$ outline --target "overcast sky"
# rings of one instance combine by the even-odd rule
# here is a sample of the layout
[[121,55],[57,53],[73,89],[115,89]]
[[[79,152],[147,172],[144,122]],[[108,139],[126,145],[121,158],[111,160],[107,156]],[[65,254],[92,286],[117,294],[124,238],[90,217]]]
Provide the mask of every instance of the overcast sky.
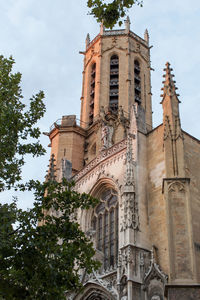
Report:
[[[56,0],[0,0],[0,53],[7,57],[12,55],[16,61],[15,70],[22,72],[22,85],[25,101],[38,91],[43,90],[46,96],[45,101],[47,111],[45,117],[40,121],[39,125],[42,131],[48,131],[51,124],[64,115],[75,114],[79,117],[83,61],[83,56],[78,53],[85,49],[85,39],[88,32],[92,40],[99,32],[99,26],[93,17],[87,14],[86,0]],[[131,30],[142,37],[147,27],[150,37],[150,43],[153,47],[151,53],[152,68],[156,70],[152,72],[153,112],[154,127],[162,122],[162,108],[160,104],[160,98],[162,83],[163,68],[167,60],[171,63],[181,101],[180,108],[182,128],[196,138],[200,138],[200,125],[199,121],[200,107],[200,1],[178,0],[169,1],[159,0],[144,0],[144,8],[134,7],[129,12],[131,23]],[[47,151],[47,155],[38,159],[27,159],[27,163],[24,169],[24,176],[26,180],[33,178],[43,180],[47,168],[50,150],[47,146],[49,142],[47,136],[42,136],[42,142]],[[20,195],[19,205],[23,207],[31,206],[31,200],[29,194]],[[10,200],[10,193],[0,193],[1,201]]]

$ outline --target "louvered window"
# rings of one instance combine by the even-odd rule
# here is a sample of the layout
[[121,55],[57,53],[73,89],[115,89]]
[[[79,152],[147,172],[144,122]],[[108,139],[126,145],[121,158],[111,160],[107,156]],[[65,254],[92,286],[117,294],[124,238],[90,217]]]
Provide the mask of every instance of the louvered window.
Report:
[[109,103],[109,107],[112,112],[117,112],[118,108],[119,87],[119,59],[117,55],[113,55],[110,60],[110,86]]
[[90,99],[89,108],[90,106],[89,113],[89,125],[92,125],[93,124],[94,116],[94,107],[95,91],[95,87],[96,71],[96,64],[95,62],[92,66],[91,71],[90,89]]
[[141,79],[140,74],[141,76],[140,71],[141,73],[140,69],[140,65],[137,59],[136,61],[135,59],[134,64],[134,84],[135,98],[135,102],[136,102],[140,104],[141,102]]

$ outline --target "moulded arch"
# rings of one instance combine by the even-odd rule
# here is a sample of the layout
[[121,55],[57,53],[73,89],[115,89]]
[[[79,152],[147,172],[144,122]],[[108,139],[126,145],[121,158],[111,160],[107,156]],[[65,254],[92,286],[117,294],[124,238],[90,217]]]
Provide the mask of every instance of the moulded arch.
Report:
[[99,179],[98,180],[92,188],[89,193],[91,195],[94,197],[98,198],[102,192],[105,188],[111,188],[115,190],[119,195],[119,190],[118,186],[114,180],[115,179],[111,178],[105,176]]
[[[105,288],[100,285],[96,283],[94,283],[88,282],[84,287],[83,291],[82,289],[81,292],[82,293],[77,294],[74,299],[75,300],[93,300],[97,299],[102,300],[113,300],[115,299],[112,294],[108,292]],[[98,297],[100,298],[97,298]]]
[[184,184],[180,183],[182,182],[176,181],[171,183],[170,183],[168,187],[169,192],[177,191],[177,188],[179,192],[185,192],[185,188]]
[[134,62],[137,61],[138,61],[140,65],[143,63],[143,62],[140,56],[139,55],[135,55],[137,56],[134,56]]
[[[105,177],[101,177],[103,178],[99,178],[95,185],[92,187],[89,193],[92,196],[98,199],[105,188],[108,189],[110,188],[116,191],[118,195],[118,203],[121,204],[119,203],[120,197],[120,190],[118,184],[112,179],[114,178]],[[86,232],[91,229],[91,223],[94,210],[92,207],[91,209],[87,210],[83,210],[82,209],[80,218],[81,222],[80,221],[82,229]]]
[[113,56],[117,56],[119,60],[119,58],[120,54],[116,51],[111,51],[108,55],[108,56],[110,60]]
[[90,72],[92,68],[95,64],[95,68],[97,65],[96,59],[92,59],[90,63],[89,64],[89,68]]
[[145,63],[147,63],[147,62],[143,56],[139,53],[132,52],[133,54],[132,53],[133,56],[132,57],[134,58],[133,61],[138,60],[141,65]]
[[133,69],[135,65],[135,61],[138,61],[140,68],[140,73],[142,76],[143,72],[143,65],[144,63],[142,59],[139,55],[135,55],[137,56],[134,56],[133,61]]

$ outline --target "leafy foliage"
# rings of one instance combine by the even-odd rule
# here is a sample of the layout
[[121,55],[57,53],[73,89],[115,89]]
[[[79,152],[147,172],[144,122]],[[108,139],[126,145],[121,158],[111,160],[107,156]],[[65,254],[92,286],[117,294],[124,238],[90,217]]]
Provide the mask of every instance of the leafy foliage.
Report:
[[[29,211],[24,211],[17,209],[15,201],[10,205],[0,205],[0,269],[0,295],[7,299],[66,299],[65,291],[77,289],[81,286],[79,278],[79,271],[83,269],[90,273],[99,267],[99,263],[92,259],[94,252],[91,243],[80,229],[75,216],[77,207],[86,209],[96,204],[97,200],[86,194],[80,194],[73,190],[74,184],[70,183],[63,179],[60,183],[53,181],[42,184],[32,181],[27,184],[26,189],[34,189],[35,199],[34,207]],[[39,221],[40,226],[37,225]]]
[[112,28],[117,22],[121,27],[122,23],[121,18],[125,17],[127,10],[129,9],[135,4],[142,6],[143,1],[141,0],[114,0],[110,1],[100,0],[87,0],[87,5],[90,9],[90,14],[94,16],[97,20],[99,22],[103,22],[106,28]]
[[21,73],[12,74],[14,61],[12,57],[7,59],[0,55],[0,177],[0,192],[7,188],[14,186],[22,191],[34,191],[35,200],[33,208],[27,211],[17,208],[16,198],[11,204],[0,204],[0,299],[16,300],[29,299],[59,300],[66,299],[65,290],[74,290],[80,287],[79,272],[82,268],[89,273],[94,269],[98,268],[99,264],[93,259],[94,253],[92,244],[81,230],[76,219],[77,208],[87,209],[95,205],[96,200],[88,195],[77,193],[74,189],[74,184],[68,182],[64,179],[59,183],[53,180],[43,183],[32,181],[24,185],[19,184],[21,177],[21,169],[25,162],[24,158],[27,153],[36,156],[42,155],[45,151],[39,142],[40,130],[35,125],[45,112],[45,107],[43,101],[44,95],[42,91],[30,99],[30,105],[28,109],[22,102],[23,97],[20,85],[21,79]]
[[[41,91],[30,99],[30,106],[27,111],[25,104],[21,102],[23,98],[20,85],[21,81],[21,75],[19,72],[14,74],[12,72],[14,61],[12,57],[7,59],[0,55],[0,154],[1,152],[0,161],[0,191],[12,187],[15,183],[21,179],[21,168],[24,164],[24,156],[27,154],[31,154],[34,156],[44,155],[45,151],[39,142],[38,139],[40,135],[40,131],[38,127],[33,127],[44,114],[45,110],[45,106],[43,102],[44,93]],[[33,142],[24,143],[29,138],[33,139]]]

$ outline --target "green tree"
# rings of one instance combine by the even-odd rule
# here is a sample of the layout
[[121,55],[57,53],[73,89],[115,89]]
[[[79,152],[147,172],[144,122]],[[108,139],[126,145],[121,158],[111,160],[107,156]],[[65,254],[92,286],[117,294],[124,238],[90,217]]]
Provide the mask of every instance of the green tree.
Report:
[[[0,205],[0,294],[4,299],[66,299],[65,292],[68,290],[75,290],[81,287],[79,276],[79,271],[83,269],[90,274],[93,269],[98,269],[99,263],[92,259],[95,253],[92,247],[92,243],[88,240],[76,221],[76,212],[77,208],[87,209],[97,203],[92,197],[86,194],[80,194],[73,190],[74,184],[64,179],[60,183],[53,181],[49,181],[43,184],[33,181],[28,183],[26,188],[34,190],[35,198],[34,207],[28,211],[18,210],[15,201],[10,205]],[[40,226],[37,225],[39,221]]]
[[44,94],[40,92],[31,98],[29,109],[25,106],[20,85],[21,79],[21,73],[12,74],[12,69],[14,62],[12,57],[7,59],[0,55],[0,177],[0,191],[14,187],[24,191],[34,191],[35,200],[33,208],[26,211],[18,208],[16,199],[10,204],[0,204],[0,299],[65,299],[65,290],[75,290],[81,286],[79,275],[80,269],[84,269],[89,273],[100,265],[93,258],[94,252],[92,245],[80,228],[76,220],[76,212],[77,208],[87,209],[96,203],[95,199],[85,194],[79,194],[74,189],[74,185],[64,179],[59,183],[55,181],[54,177],[43,183],[32,181],[26,184],[20,184],[21,176],[21,169],[25,162],[25,154],[31,154],[35,156],[41,155],[45,152],[39,141],[40,131],[36,124],[45,112],[45,107],[43,102]]
[[[21,75],[19,72],[14,74],[12,72],[14,61],[12,57],[7,59],[0,55],[0,154],[0,192],[6,188],[10,188],[21,179],[21,169],[25,162],[25,155],[30,154],[34,156],[39,156],[46,152],[38,140],[40,133],[39,127],[34,127],[38,121],[44,114],[45,110],[45,106],[43,102],[44,94],[42,91],[31,97],[29,107],[27,110],[25,103],[21,103],[23,99],[22,92],[20,85],[21,81]],[[30,138],[34,140],[30,143]]]
[[121,18],[125,17],[126,14],[128,10],[129,9],[135,4],[142,6],[143,2],[142,0],[113,0],[109,1],[103,0],[87,0],[87,6],[88,6],[90,10],[90,14],[94,16],[97,20],[98,22],[102,22],[103,21],[105,27],[109,28],[113,28],[113,27],[117,22],[121,27],[122,23]]

